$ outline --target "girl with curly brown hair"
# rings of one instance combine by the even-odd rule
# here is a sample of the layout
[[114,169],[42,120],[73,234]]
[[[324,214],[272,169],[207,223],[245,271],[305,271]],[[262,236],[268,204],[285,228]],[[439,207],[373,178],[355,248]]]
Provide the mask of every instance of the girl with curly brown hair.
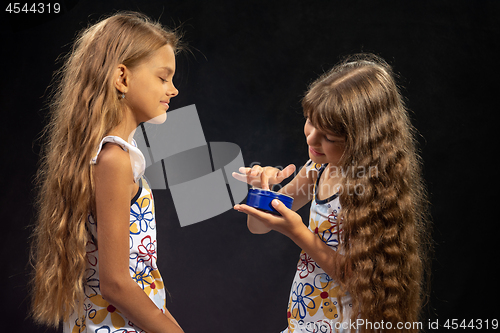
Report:
[[[236,210],[248,214],[248,227],[254,234],[275,230],[291,238],[302,250],[289,298],[287,332],[415,332],[422,328],[419,318],[425,294],[428,240],[425,191],[421,177],[421,168],[412,126],[391,68],[383,59],[370,54],[357,54],[346,59],[312,83],[302,102],[306,122],[304,130],[308,147],[309,160],[293,179],[278,191],[295,198],[291,210],[278,200],[272,201],[273,207],[282,215],[273,215],[243,204],[234,206]],[[295,172],[295,166],[291,165],[282,170],[257,165],[252,168],[241,168],[233,177],[268,190],[270,184],[277,184]],[[312,200],[308,226],[304,225],[300,216],[294,212]]]

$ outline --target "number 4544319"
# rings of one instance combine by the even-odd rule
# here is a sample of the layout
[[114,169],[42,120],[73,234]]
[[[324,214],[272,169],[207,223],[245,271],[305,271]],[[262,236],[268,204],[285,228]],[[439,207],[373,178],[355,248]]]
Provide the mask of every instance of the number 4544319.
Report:
[[493,329],[495,330],[499,328],[499,323],[498,319],[494,319],[490,320],[488,319],[484,320],[480,319],[464,320],[460,321],[456,319],[449,319],[444,323],[443,327],[447,329],[454,329],[452,330],[459,329]]
[[47,13],[49,14],[54,13],[56,14],[60,12],[61,8],[60,4],[58,3],[8,3],[7,7],[6,7],[5,11],[12,14],[25,13],[39,13],[37,14]]

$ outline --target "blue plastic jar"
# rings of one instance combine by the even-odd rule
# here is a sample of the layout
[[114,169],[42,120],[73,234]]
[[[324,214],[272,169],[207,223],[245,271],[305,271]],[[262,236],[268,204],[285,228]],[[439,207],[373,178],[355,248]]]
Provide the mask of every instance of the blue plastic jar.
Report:
[[279,212],[274,209],[271,203],[273,199],[277,199],[281,201],[285,206],[291,209],[293,201],[293,197],[269,190],[266,190],[254,188],[249,190],[246,203],[249,206],[268,212],[273,214],[280,215]]

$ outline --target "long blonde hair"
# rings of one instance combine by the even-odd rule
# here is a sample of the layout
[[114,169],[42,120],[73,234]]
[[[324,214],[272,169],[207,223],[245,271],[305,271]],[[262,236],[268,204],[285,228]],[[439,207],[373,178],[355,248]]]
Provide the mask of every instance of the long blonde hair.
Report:
[[33,236],[31,261],[34,268],[32,283],[32,315],[37,322],[57,327],[61,320],[66,320],[75,309],[76,304],[84,299],[84,273],[86,265],[86,246],[90,236],[86,226],[88,216],[95,208],[94,186],[90,161],[95,153],[101,139],[122,120],[123,110],[118,93],[111,80],[117,65],[123,64],[132,69],[148,58],[154,51],[167,44],[172,46],[175,52],[179,50],[179,38],[176,32],[167,30],[158,23],[150,21],[145,15],[131,12],[122,12],[106,18],[82,31],[78,36],[62,67],[55,77],[55,87],[50,106],[50,121],[44,132],[45,142],[42,148],[41,164],[37,176],[38,197],[37,202],[38,214]]
[[[305,116],[309,118],[314,126],[328,132],[333,132],[346,138],[346,149],[339,166],[344,172],[341,185],[340,202],[342,206],[341,214],[343,221],[341,241],[345,256],[341,268],[343,275],[340,282],[344,289],[350,292],[353,298],[352,321],[359,317],[373,323],[390,322],[394,331],[398,331],[397,323],[418,323],[423,298],[427,295],[424,274],[430,272],[427,251],[430,247],[425,189],[421,176],[421,164],[416,148],[415,131],[410,122],[407,110],[395,81],[392,68],[381,58],[368,54],[358,54],[348,58],[313,82],[302,102]],[[412,332],[418,331],[415,326],[399,331]],[[373,332],[370,328],[364,327],[361,331]]]

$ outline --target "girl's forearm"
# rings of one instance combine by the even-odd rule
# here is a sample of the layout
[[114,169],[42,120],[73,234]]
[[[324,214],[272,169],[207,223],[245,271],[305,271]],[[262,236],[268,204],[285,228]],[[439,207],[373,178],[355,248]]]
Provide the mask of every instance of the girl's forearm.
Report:
[[166,311],[165,315],[180,328],[183,333],[183,331],[182,329],[176,320],[168,310],[167,308]]
[[164,313],[159,309],[139,286],[131,279],[121,283],[117,283],[111,288],[108,286],[109,291],[106,295],[106,300],[120,311],[125,317],[145,331],[149,333],[182,333],[183,331],[172,315],[168,311]]
[[345,274],[350,274],[350,272],[345,272],[340,270],[342,256],[323,242],[320,238],[313,234],[303,222],[301,216],[289,209],[277,200],[273,200],[272,205],[282,216],[278,216],[261,211],[244,204],[235,205],[235,209],[248,215],[248,221],[250,230],[256,226],[275,230],[290,238],[293,241],[318,263],[328,275],[337,281],[341,281],[340,277]]

